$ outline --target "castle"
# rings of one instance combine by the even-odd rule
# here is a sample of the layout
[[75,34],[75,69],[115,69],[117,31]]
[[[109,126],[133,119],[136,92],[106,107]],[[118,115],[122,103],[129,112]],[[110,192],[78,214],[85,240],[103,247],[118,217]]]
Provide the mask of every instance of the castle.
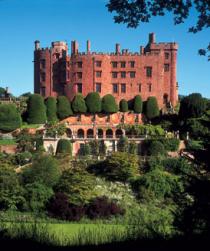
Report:
[[[112,53],[101,53],[91,52],[90,45],[90,41],[87,41],[87,52],[79,52],[78,44],[75,40],[71,42],[71,55],[68,54],[68,47],[66,42],[53,42],[51,48],[40,48],[40,42],[35,40],[34,63],[34,92],[42,95],[43,97],[65,95],[69,100],[73,99],[76,93],[82,93],[84,97],[89,93],[95,91],[99,93],[101,97],[109,93],[113,95],[118,103],[123,98],[128,101],[133,99],[137,95],[141,95],[142,99],[146,101],[149,96],[156,96],[159,107],[163,109],[169,104],[174,107],[177,103],[178,99],[178,95],[176,75],[177,53],[178,45],[175,43],[155,43],[155,33],[150,33],[148,43],[146,47],[140,46],[140,52],[132,53],[125,49],[121,50],[119,44],[116,44],[116,50]],[[135,142],[138,147],[138,152],[141,152],[141,143],[144,138],[128,135],[121,125],[126,124],[134,125],[143,123],[141,114],[136,114],[132,112],[122,113],[109,114],[76,114],[67,118],[63,121],[67,127],[66,137],[72,142],[73,148],[73,155],[78,155],[85,144],[95,139],[104,142],[108,152],[116,151],[118,141],[121,136],[127,136],[130,142]],[[47,151],[52,146],[55,152],[59,138],[50,138],[44,137],[44,146]]]
[[34,92],[40,94],[44,97],[53,96],[66,95],[71,101],[76,93],[82,93],[84,97],[90,92],[97,91],[101,97],[109,93],[113,95],[118,102],[123,98],[127,100],[133,99],[135,95],[140,95],[144,101],[150,96],[156,96],[160,109],[170,103],[174,107],[177,103],[178,97],[176,73],[177,55],[177,51],[178,47],[177,43],[156,43],[154,33],[150,33],[148,44],[144,47],[140,45],[140,52],[132,53],[127,49],[120,50],[120,44],[116,44],[116,50],[112,53],[101,53],[91,52],[91,47],[89,39],[87,42],[87,52],[79,52],[78,41],[71,41],[71,54],[68,54],[68,47],[66,42],[52,42],[51,48],[40,48],[40,42],[35,40],[34,63]]

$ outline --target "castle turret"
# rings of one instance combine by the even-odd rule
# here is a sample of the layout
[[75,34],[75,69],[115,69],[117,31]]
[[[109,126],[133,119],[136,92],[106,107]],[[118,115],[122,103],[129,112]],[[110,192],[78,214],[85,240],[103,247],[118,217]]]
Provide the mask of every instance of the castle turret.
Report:
[[35,43],[35,50],[39,50],[40,48],[40,41],[37,40],[33,43]]

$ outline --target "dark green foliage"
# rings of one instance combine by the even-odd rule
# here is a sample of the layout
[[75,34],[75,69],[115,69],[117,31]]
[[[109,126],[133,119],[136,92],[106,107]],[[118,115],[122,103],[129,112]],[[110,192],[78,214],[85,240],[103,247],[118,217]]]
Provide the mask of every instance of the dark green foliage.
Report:
[[90,141],[89,143],[91,151],[91,154],[94,156],[98,156],[100,153],[99,141],[97,140],[92,140],[94,141]]
[[76,94],[76,95],[73,100],[72,103],[72,110],[73,108],[74,113],[85,113],[87,112],[87,108],[84,98],[82,94]]
[[128,138],[126,137],[120,137],[120,138],[117,145],[117,150],[120,152],[128,152],[129,147]]
[[179,139],[175,138],[165,138],[158,140],[163,144],[166,151],[177,151],[179,147],[180,141]]
[[5,89],[1,87],[0,88],[0,97],[4,97],[5,95]]
[[200,119],[193,118],[191,119],[187,119],[185,127],[185,131],[186,129],[189,133],[191,138],[195,139],[199,139],[203,138],[210,133],[209,126],[206,124]]
[[0,107],[0,130],[7,132],[9,132],[21,127],[22,122],[21,117],[16,108],[15,105],[11,104],[1,104]]
[[184,97],[181,101],[179,113],[180,118],[184,119],[185,120],[187,118],[194,118],[201,117],[204,113],[207,107],[206,106],[206,101],[202,96],[201,94],[197,93],[193,93],[188,96]]
[[120,111],[123,112],[128,112],[128,102],[124,99],[123,98],[120,102],[119,107],[120,105]]
[[193,173],[194,172],[194,168],[192,164],[188,163],[186,159],[180,158],[167,158],[162,161],[162,164],[167,171],[178,175],[185,175],[185,174],[189,175]]
[[45,102],[46,108],[46,113],[48,122],[53,122],[57,121],[57,109],[56,98],[52,97],[48,97]]
[[84,156],[90,155],[91,153],[91,147],[89,143],[86,143],[80,146],[79,155]]
[[146,110],[145,113],[146,117],[150,120],[158,116],[159,116],[159,110],[157,101],[156,97],[149,97],[147,100],[146,106]]
[[68,99],[64,96],[59,96],[57,99],[57,114],[59,119],[62,120],[71,115],[73,115],[72,108],[71,110],[71,105]]
[[27,118],[28,123],[33,124],[43,124],[45,123],[47,119],[46,114],[46,108],[44,104],[44,100],[42,96],[38,94],[32,94],[34,95],[30,95],[28,101],[27,106],[28,116],[28,120]]
[[23,192],[22,188],[19,183],[18,177],[15,171],[12,167],[5,165],[1,164],[0,173],[0,210],[7,210],[11,209],[12,210],[21,209],[25,201],[24,200],[23,195],[22,197]]
[[15,155],[15,161],[17,165],[24,165],[30,162],[32,158],[32,154],[29,152],[26,151],[18,153]]
[[153,140],[149,142],[147,152],[148,155],[152,156],[165,155],[166,153],[166,151],[164,145],[159,141]]
[[134,100],[133,109],[135,113],[142,113],[143,103],[142,104],[142,99],[140,95],[136,95],[138,96],[135,96]]
[[105,113],[116,113],[118,111],[118,107],[116,103],[115,98],[110,94],[105,95],[102,99],[102,111]]
[[101,100],[100,96],[98,92],[92,92],[87,95],[85,100],[88,112],[93,113],[100,113],[101,111]]
[[104,174],[104,176],[111,180],[126,182],[127,181],[131,178],[139,174],[138,159],[136,155],[131,154],[123,152],[115,152],[108,158],[103,162],[101,163],[101,167],[100,171]]
[[40,183],[36,182],[28,184],[26,184],[24,192],[25,193],[24,197],[25,197],[28,204],[29,209],[33,211],[34,212],[40,212],[45,210],[46,203],[47,203],[50,197],[52,197],[53,193],[53,192],[52,188],[46,186]]
[[72,145],[70,141],[66,139],[60,139],[58,142],[57,147],[56,154],[67,154],[72,155]]
[[69,169],[65,171],[64,171],[56,187],[56,192],[61,192],[67,194],[70,203],[76,204],[79,205],[82,203],[84,204],[90,200],[92,196],[92,192],[95,182],[95,178],[86,171],[82,169],[75,169],[71,170]]
[[129,145],[129,153],[133,154],[137,154],[137,144],[134,142],[130,142]]
[[31,167],[27,167],[27,168],[23,170],[22,176],[24,184],[28,183],[32,183],[37,182],[44,185],[48,187],[52,187],[56,185],[60,177],[61,173],[57,162],[53,157],[45,155],[40,155],[36,157],[36,158],[33,162]]
[[113,201],[110,201],[107,197],[103,196],[105,197],[99,197],[92,199],[87,207],[86,213],[88,217],[92,219],[101,218],[108,218],[111,216],[123,215],[125,212],[122,208]]

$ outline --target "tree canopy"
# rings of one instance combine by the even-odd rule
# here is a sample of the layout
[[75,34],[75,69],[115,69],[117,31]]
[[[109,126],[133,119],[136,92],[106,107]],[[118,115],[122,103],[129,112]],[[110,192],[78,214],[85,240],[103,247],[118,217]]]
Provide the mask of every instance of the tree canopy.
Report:
[[57,111],[56,98],[52,97],[48,97],[45,102],[46,108],[46,112],[48,121],[52,122],[57,121]]
[[88,94],[85,100],[87,107],[88,111],[91,113],[97,113],[101,112],[101,100],[100,96],[98,92],[92,92]]
[[72,102],[72,108],[75,113],[85,113],[87,112],[87,108],[83,95],[79,93],[78,95],[77,93]]
[[[114,17],[114,21],[117,23],[126,23],[127,27],[136,28],[142,23],[148,23],[153,16],[164,16],[168,12],[172,12],[174,16],[174,23],[175,25],[183,23],[189,16],[191,10],[196,11],[197,18],[193,19],[196,23],[191,26],[188,31],[192,33],[196,33],[206,28],[209,28],[209,19],[210,1],[197,0],[177,1],[165,1],[153,0],[155,1],[147,0],[140,1],[138,0],[109,0],[109,2],[106,6],[108,7],[108,11],[117,13]],[[208,55],[208,60],[210,60],[210,43],[206,49],[200,49],[199,51],[200,55]]]
[[57,112],[58,118],[62,120],[62,119],[66,119],[64,118],[71,116],[69,115],[73,115],[72,108],[71,110],[71,105],[68,99],[64,96],[59,96],[57,99]]
[[110,94],[105,95],[102,99],[102,108],[103,112],[108,113],[114,113],[118,111],[118,107],[116,103],[115,98]]

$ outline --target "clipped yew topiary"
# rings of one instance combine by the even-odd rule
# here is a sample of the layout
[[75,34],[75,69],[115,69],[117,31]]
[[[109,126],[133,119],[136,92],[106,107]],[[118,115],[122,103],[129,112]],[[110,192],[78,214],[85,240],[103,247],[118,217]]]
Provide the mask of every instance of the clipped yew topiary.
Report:
[[87,108],[84,98],[82,94],[76,94],[76,95],[73,100],[72,103],[72,108],[75,113],[85,113],[87,112]]
[[93,113],[97,113],[101,112],[101,100],[100,96],[98,92],[92,92],[87,95],[85,100],[88,112]]
[[128,102],[124,99],[123,98],[120,102],[119,107],[120,105],[120,111],[123,112],[128,112]]
[[48,97],[45,101],[46,109],[47,120],[50,122],[57,121],[57,109],[56,98],[52,97]]
[[66,98],[68,97],[63,96],[59,96],[57,99],[57,112],[58,118],[62,120],[62,119],[66,119],[64,118],[71,116],[69,115],[73,115],[72,108],[71,110],[71,105],[68,99]]
[[27,107],[28,115],[28,120],[27,118],[28,123],[33,124],[43,124],[45,123],[47,119],[46,112],[46,108],[44,102],[44,100],[42,96],[38,94],[34,94],[29,96]]
[[56,154],[68,154],[72,155],[72,146],[70,141],[66,139],[60,139],[58,142],[56,152]]
[[142,99],[140,95],[136,95],[138,96],[135,96],[133,105],[133,109],[135,113],[142,113],[143,103],[142,104]]
[[21,117],[18,111],[17,110],[16,106],[12,104],[1,104],[0,107],[0,130],[7,132],[12,131],[16,129],[21,127],[22,121]]
[[147,100],[145,112],[146,117],[150,120],[158,116],[159,116],[159,109],[156,97],[152,96],[147,99]]
[[118,111],[118,107],[116,103],[115,98],[110,94],[105,95],[102,99],[102,111],[105,113],[116,113]]

